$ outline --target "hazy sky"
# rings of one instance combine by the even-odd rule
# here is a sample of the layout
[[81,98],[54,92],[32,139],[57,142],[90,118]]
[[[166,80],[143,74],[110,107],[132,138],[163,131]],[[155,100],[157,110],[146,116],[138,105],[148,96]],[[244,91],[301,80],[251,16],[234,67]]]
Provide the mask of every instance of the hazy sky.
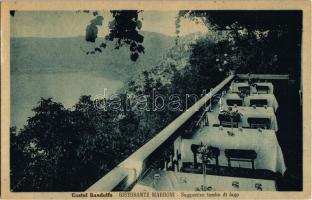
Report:
[[[14,37],[62,37],[81,36],[85,35],[86,26],[93,17],[91,13],[89,14],[81,12],[69,11],[17,11],[14,17],[11,17],[11,35]],[[175,18],[177,14],[177,11],[145,11],[139,14],[140,18],[144,17],[142,31],[148,31],[157,32],[168,35],[173,36],[175,35]],[[181,21],[180,35],[185,35],[194,32],[205,31],[208,29],[204,26],[185,19]],[[104,17],[104,22],[102,28],[98,29],[101,37],[107,33],[107,25],[111,18],[109,11],[104,11],[100,12]]]

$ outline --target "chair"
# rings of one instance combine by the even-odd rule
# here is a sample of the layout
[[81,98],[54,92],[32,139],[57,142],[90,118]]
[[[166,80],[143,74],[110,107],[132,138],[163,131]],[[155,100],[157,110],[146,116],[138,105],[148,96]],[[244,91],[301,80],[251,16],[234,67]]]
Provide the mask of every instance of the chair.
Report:
[[[209,148],[213,153],[212,152],[213,156],[211,156],[215,159],[216,163],[217,164],[215,164],[218,170],[219,167],[219,162],[218,158],[220,154],[220,152],[219,148],[215,147],[209,146]],[[194,166],[198,165],[197,164],[197,154],[199,153],[198,150],[198,149],[201,145],[192,144],[191,146],[191,150],[193,154],[194,163],[193,161]]]
[[256,88],[259,93],[267,93],[268,94],[270,90],[270,88],[269,87],[264,85],[265,86],[260,85],[256,85]]
[[234,106],[236,104],[238,106],[242,106],[242,100],[240,99],[227,99],[226,102],[228,106]]
[[223,114],[219,114],[218,118],[220,122],[220,125],[224,127],[231,127],[238,128],[238,124],[239,120],[238,122],[235,118],[231,123],[231,118],[228,116]]
[[214,124],[211,126],[216,127],[220,127],[220,124]]
[[238,123],[236,122],[232,122],[234,123],[227,121],[220,121],[220,125],[224,127],[231,128],[231,127],[236,128],[238,128]]
[[254,165],[254,161],[257,157],[257,153],[253,150],[249,150],[233,149],[227,149],[224,151],[226,158],[227,156],[228,162],[228,166],[231,167],[231,161],[238,161],[247,162],[251,162],[253,171],[255,169]]
[[238,89],[239,92],[246,94],[250,94],[250,87],[248,86],[239,86]]
[[265,99],[251,99],[250,102],[250,106],[255,105],[257,107],[264,107],[266,105],[267,106],[268,105],[268,101]]
[[247,81],[243,79],[242,79],[235,79],[234,82],[237,83],[242,83]]
[[271,123],[270,119],[266,118],[248,118],[247,121],[249,124],[251,128],[256,128],[269,129],[270,127],[270,123]]

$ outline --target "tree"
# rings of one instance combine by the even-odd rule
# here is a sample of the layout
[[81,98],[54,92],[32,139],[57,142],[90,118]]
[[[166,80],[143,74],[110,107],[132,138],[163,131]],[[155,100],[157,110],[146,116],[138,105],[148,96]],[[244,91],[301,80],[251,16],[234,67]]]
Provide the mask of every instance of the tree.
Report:
[[291,75],[296,79],[300,79],[300,62],[301,48],[300,50],[302,27],[302,11],[180,11],[178,16],[194,20],[201,20],[209,29],[226,31],[228,36],[234,40],[234,44],[237,51],[236,53],[239,57],[244,58],[244,62],[239,63],[238,72],[243,73],[287,73]]
[[[197,23],[203,23],[208,29],[227,32],[229,38],[234,39],[236,54],[240,59],[237,65],[238,72],[243,73],[264,73],[268,71],[272,73],[286,73],[293,74],[296,79],[300,78],[300,74],[297,69],[300,68],[300,50],[302,26],[302,12],[298,11],[209,11],[187,10],[183,10],[178,13],[176,20],[176,32],[178,37],[180,25],[182,17],[195,21]],[[144,11],[131,10],[133,11],[111,11],[114,19],[110,24],[110,33],[106,39],[111,40],[117,39],[117,49],[125,43],[130,45],[131,54],[131,58],[134,62],[140,53],[144,52],[144,48],[142,44],[144,38],[139,35],[137,31],[142,26],[142,22],[138,18],[138,14]]]
[[109,170],[104,163],[106,159],[101,159],[101,151],[97,152],[96,148],[101,150],[103,142],[111,142],[103,139],[102,134],[97,134],[96,129],[97,121],[93,121],[97,115],[91,104],[93,103],[88,96],[83,96],[75,107],[77,109],[73,111],[64,108],[62,104],[53,102],[51,98],[40,100],[38,106],[33,109],[35,115],[29,118],[25,127],[17,134],[14,128],[11,129],[11,169],[12,191],[80,191],[96,181],[98,177]]
[[11,127],[10,130],[10,170],[11,182],[10,180],[11,187],[11,191],[15,191],[19,189],[22,185],[24,185],[27,180],[25,178],[25,170],[24,170],[28,159],[30,159],[28,155],[25,152],[25,146],[26,144],[24,138],[18,135],[18,133],[16,127]]
[[[142,21],[138,19],[138,14],[143,11],[133,10],[125,10],[119,11],[113,10],[109,12],[111,12],[113,20],[109,22],[109,34],[105,38],[106,41],[116,41],[115,49],[119,49],[120,47],[125,45],[129,46],[131,53],[130,59],[135,62],[138,58],[140,53],[144,53],[144,46],[142,45],[144,38],[138,31],[142,28]],[[98,15],[98,13],[93,13],[96,17],[92,20],[90,22],[86,29],[86,41],[95,43],[98,33],[98,29],[97,27],[102,25],[103,17]],[[103,52],[100,48],[104,48],[107,46],[106,43],[101,43],[100,47],[96,47],[94,51]]]

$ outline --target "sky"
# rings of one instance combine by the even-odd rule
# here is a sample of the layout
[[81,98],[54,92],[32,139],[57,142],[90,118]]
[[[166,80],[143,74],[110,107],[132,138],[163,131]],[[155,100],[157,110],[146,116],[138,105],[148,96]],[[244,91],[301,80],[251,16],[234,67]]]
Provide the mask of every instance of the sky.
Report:
[[[11,37],[48,37],[52,38],[59,37],[65,37],[84,36],[86,27],[89,23],[90,20],[94,18],[92,14],[88,13],[71,11],[17,11],[14,17],[11,17]],[[175,36],[175,19],[178,11],[145,11],[139,14],[139,18],[143,18],[143,22],[142,31],[147,31],[156,32],[171,36]],[[207,28],[205,26],[186,19],[181,20],[180,36],[185,35],[195,32],[206,32]],[[111,19],[111,14],[107,11],[101,11],[100,13],[104,18],[104,22],[102,28],[99,29],[99,36],[105,36],[108,30],[108,23]]]

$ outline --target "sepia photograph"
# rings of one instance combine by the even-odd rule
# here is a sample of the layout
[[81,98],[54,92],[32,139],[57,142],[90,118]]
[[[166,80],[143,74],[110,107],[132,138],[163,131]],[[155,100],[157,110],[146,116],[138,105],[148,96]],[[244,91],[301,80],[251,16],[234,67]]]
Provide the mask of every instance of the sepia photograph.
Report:
[[1,185],[7,184],[9,195],[28,193],[65,192],[67,198],[96,197],[145,198],[233,198],[240,197],[240,192],[254,192],[255,196],[263,192],[303,192],[310,180],[305,179],[305,169],[310,171],[310,146],[304,146],[309,137],[305,137],[304,112],[310,110],[305,99],[310,97],[306,84],[310,84],[304,67],[304,48],[304,9],[221,9],[197,8],[153,9],[141,7],[136,9],[96,8],[87,6],[80,9],[5,9],[8,31],[7,47],[2,44],[1,51],[5,46],[7,57],[0,56],[8,65],[1,64],[1,143],[3,157],[3,148],[7,148],[6,159],[1,159]]

